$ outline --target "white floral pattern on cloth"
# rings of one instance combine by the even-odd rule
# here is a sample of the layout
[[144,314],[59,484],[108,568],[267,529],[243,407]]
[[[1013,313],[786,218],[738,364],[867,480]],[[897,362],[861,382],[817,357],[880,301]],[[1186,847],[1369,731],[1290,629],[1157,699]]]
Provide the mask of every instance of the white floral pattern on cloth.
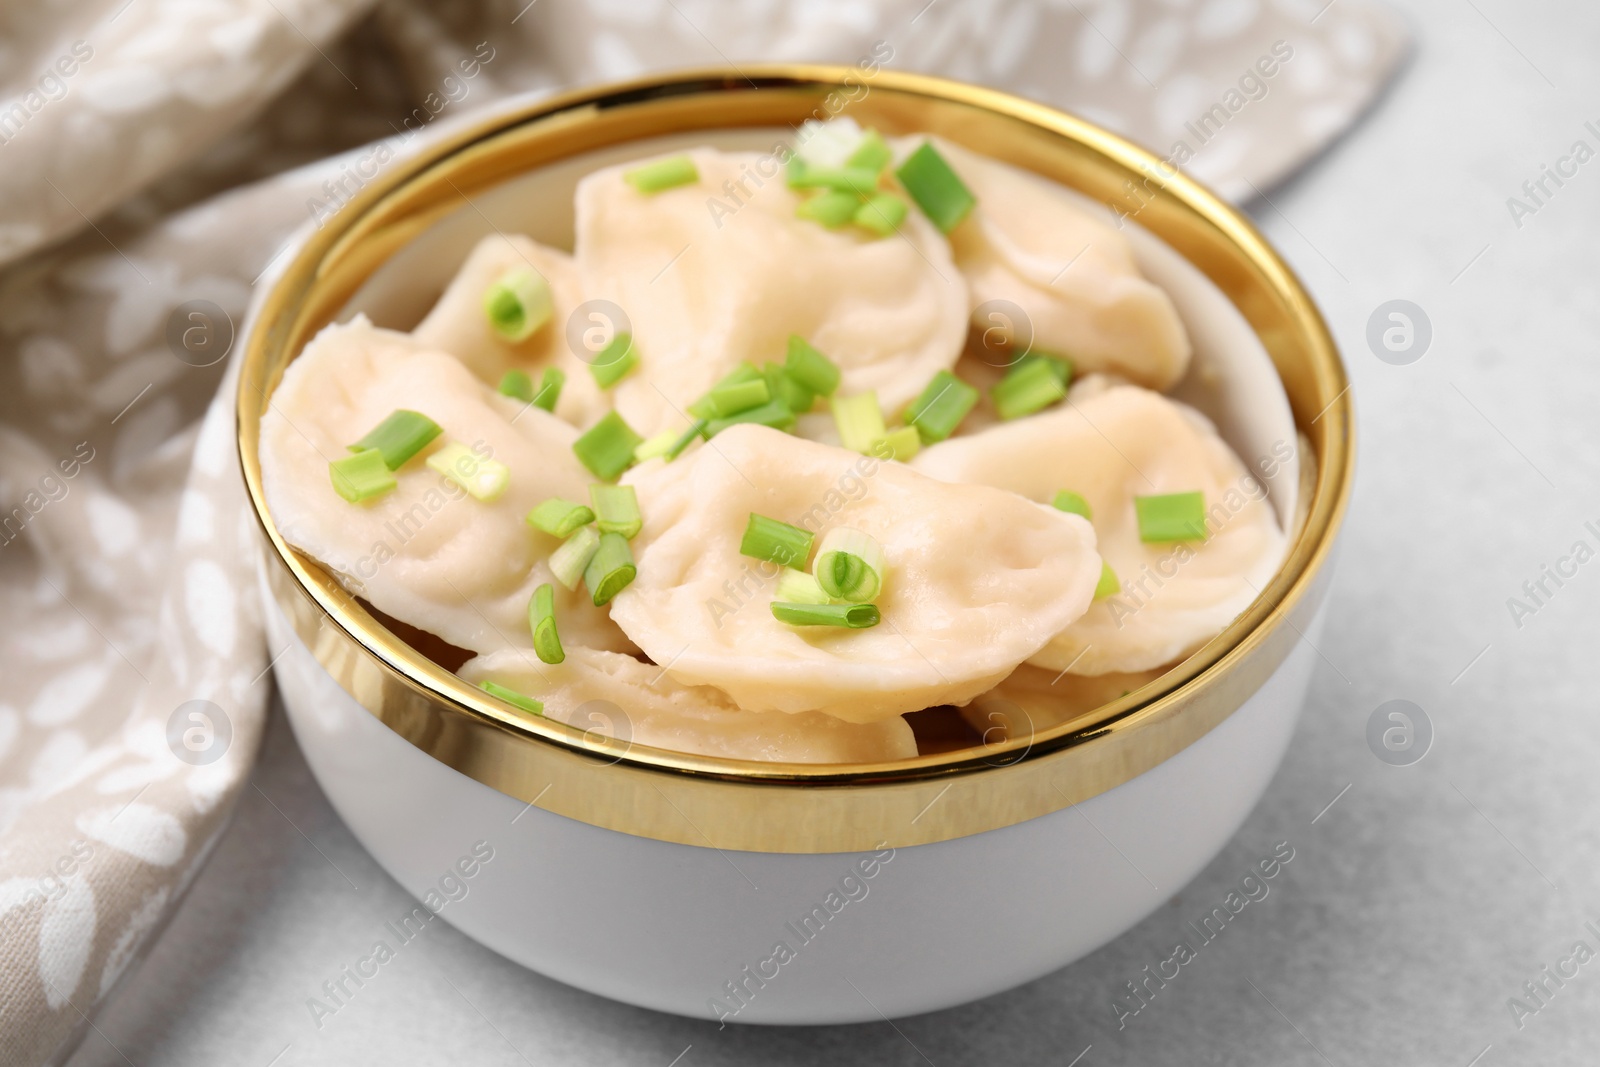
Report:
[[0,257],[0,403],[0,789],[0,1063],[26,1065],[63,1059],[103,998],[159,930],[221,833],[255,756],[270,683],[253,576],[257,537],[236,469],[228,364],[181,358],[167,334],[178,305],[206,300],[239,325],[255,282],[352,158],[329,155],[404,129],[445,130],[454,117],[497,97],[678,66],[805,58],[850,62],[891,49],[886,65],[990,83],[1084,113],[1169,156],[1187,142],[1186,168],[1239,197],[1281,178],[1349,124],[1377,93],[1404,53],[1404,33],[1391,14],[1359,0],[967,0],[731,4],[701,0],[492,0],[471,6],[388,0],[360,21],[373,0],[100,0],[47,15],[25,5],[0,13]]

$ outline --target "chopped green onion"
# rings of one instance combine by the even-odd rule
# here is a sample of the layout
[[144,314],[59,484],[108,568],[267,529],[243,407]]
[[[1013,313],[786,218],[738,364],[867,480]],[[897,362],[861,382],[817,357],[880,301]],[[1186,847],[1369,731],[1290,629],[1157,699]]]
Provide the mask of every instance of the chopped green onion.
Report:
[[688,155],[677,155],[635,167],[622,173],[624,180],[642,194],[652,194],[679,186],[697,182],[699,178],[697,167]]
[[536,715],[543,715],[543,703],[538,700],[491,681],[483,681],[479,687],[489,694],[520,709]]
[[725,418],[767,403],[772,397],[765,377],[759,377],[755,379],[716,387],[707,394],[711,417]]
[[796,604],[823,604],[831,602],[829,598],[813,575],[801,570],[785,567],[780,574],[773,599],[778,602]]
[[946,235],[966,217],[976,202],[975,198],[948,163],[929,142],[925,142],[897,168],[896,174],[901,183],[926,216]]
[[821,188],[854,193],[864,197],[877,191],[879,175],[877,171],[867,167],[836,167],[811,164],[799,156],[794,156],[787,165],[786,182],[791,189]]
[[607,389],[614,385],[639,363],[631,332],[617,332],[602,350],[596,354],[590,366],[590,370],[600,388]]
[[886,435],[886,426],[874,391],[870,391],[850,397],[835,396],[830,403],[843,448],[865,454],[869,453],[873,442]]
[[683,433],[667,452],[665,457],[669,461],[675,459],[696,439],[706,437],[709,424],[709,420],[703,418],[698,420],[687,429]]
[[428,466],[466,490],[474,498],[484,502],[491,502],[499,498],[509,485],[509,470],[505,464],[491,458],[480,456],[465,445],[458,442],[450,442],[426,459]]
[[708,438],[713,436],[734,425],[749,423],[759,424],[782,430],[788,430],[795,425],[795,417],[792,410],[780,399],[773,399],[762,405],[726,417],[709,420],[705,431]]
[[635,490],[632,485],[617,485],[595,484],[590,486],[590,495],[597,527],[603,533],[617,533],[630,540],[642,529],[642,519]]
[[1101,573],[1092,598],[1096,600],[1117,594],[1122,590],[1119,578],[1109,564],[1103,560]]
[[1042,362],[1053,372],[1064,387],[1070,383],[1073,371],[1072,361],[1066,357],[1035,351],[1028,351],[1007,370],[1007,376],[1017,373],[1032,363]]
[[613,480],[631,465],[635,450],[644,440],[613,409],[574,442],[573,451],[588,470],[602,480]]
[[891,160],[892,156],[890,148],[880,133],[874,129],[869,129],[863,136],[855,149],[845,162],[845,167],[856,168],[866,168],[879,173]]
[[564,539],[580,528],[594,521],[596,512],[581,504],[559,498],[550,498],[532,509],[524,519],[528,524],[548,534]]
[[781,399],[793,412],[802,413],[810,410],[814,403],[815,397],[812,391],[796,380],[787,372],[782,364],[772,362],[764,365],[761,369],[771,396]]
[[387,467],[391,470],[397,470],[423,448],[433,441],[441,432],[439,425],[426,416],[414,411],[397,409],[354,444],[347,446],[351,453],[375,449],[380,452]]
[[908,425],[916,427],[923,441],[932,444],[947,439],[976,404],[979,397],[978,390],[945,369],[935,374],[918,398],[907,409],[905,418]]
[[593,525],[584,525],[571,535],[549,558],[550,569],[558,581],[570,591],[574,590],[583,578],[587,567],[599,548],[601,535]]
[[636,447],[633,458],[635,463],[641,463],[653,458],[665,455],[680,436],[677,430],[667,429],[647,439]]
[[1196,540],[1204,540],[1206,536],[1205,527],[1204,494],[1198,491],[1136,497],[1134,501],[1141,541],[1149,543]]
[[799,335],[791,334],[788,340],[784,368],[786,373],[812,393],[830,397],[838,388],[843,373],[835,363]]
[[809,560],[814,538],[811,532],[784,522],[751,512],[740,546],[741,555],[777,563],[781,566],[803,568]]
[[878,624],[881,618],[879,610],[874,604],[814,604],[773,602],[770,610],[777,621],[796,626],[826,626],[855,629],[872,627]]
[[634,580],[637,570],[627,539],[617,533],[601,533],[599,546],[584,572],[584,580],[596,606],[604,606],[619,592]]
[[720,389],[761,378],[762,374],[754,365],[746,361],[716,383],[709,392],[687,407],[688,413],[698,419],[708,419],[716,416],[711,407],[710,393]]
[[385,462],[382,452],[374,448],[354,453],[329,463],[330,477],[333,487],[340,496],[354,504],[385,494],[397,487],[397,482],[392,471]]
[[538,392],[532,399],[532,405],[553,414],[566,379],[565,371],[552,367],[544,370]]
[[813,571],[823,591],[833,598],[846,601],[867,602],[874,600],[882,591],[886,560],[882,545],[870,535],[848,527],[837,527],[825,534],[818,549]]
[[1000,418],[1008,420],[1032,414],[1066,397],[1066,387],[1046,360],[1036,360],[1020,364],[991,388],[990,394]]
[[887,236],[896,232],[907,215],[909,208],[904,200],[892,193],[881,193],[873,196],[860,205],[853,218],[855,224],[880,236]]
[[554,588],[548,582],[537,587],[530,601],[528,610],[529,620],[535,651],[540,660],[548,664],[558,664],[564,661],[564,651],[561,644],[554,614]]
[[501,394],[526,403],[532,403],[534,399],[534,392],[532,379],[527,372],[519,369],[512,369],[505,372],[496,390]]
[[1052,502],[1053,507],[1061,511],[1079,515],[1086,519],[1092,519],[1092,510],[1086,499],[1076,492],[1063,489],[1056,493]]
[[899,427],[883,436],[874,440],[871,447],[872,454],[884,459],[891,459],[905,462],[914,457],[920,449],[921,441],[918,431],[914,426]]
[[851,222],[862,203],[861,197],[851,192],[831,189],[802,201],[796,207],[796,217],[816,222],[829,229],[834,229]]
[[519,342],[529,337],[547,322],[553,314],[553,299],[548,281],[538,272],[530,268],[523,268],[504,273],[486,292],[483,307],[491,327],[501,338],[513,342]]

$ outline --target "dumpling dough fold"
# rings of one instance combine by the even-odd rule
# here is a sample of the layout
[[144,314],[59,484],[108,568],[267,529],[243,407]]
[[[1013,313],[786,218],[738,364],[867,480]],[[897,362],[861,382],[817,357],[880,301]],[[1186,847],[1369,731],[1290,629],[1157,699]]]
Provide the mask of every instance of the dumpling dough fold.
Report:
[[849,763],[894,761],[918,755],[911,727],[899,716],[865,724],[848,723],[816,711],[792,715],[741,710],[722,692],[707,686],[684,686],[658,667],[618,653],[569,648],[563,664],[542,664],[530,651],[508,650],[471,660],[458,673],[467,682],[493,681],[543,701],[545,715],[567,724],[600,731],[609,738],[658,748],[724,758],[801,763]]
[[[1084,612],[1101,571],[1092,529],[1084,520],[988,487],[944,485],[905,467],[753,425],[733,427],[668,465],[654,460],[624,477],[637,490],[645,526],[634,543],[639,575],[613,602],[613,618],[646,653],[684,684],[716,686],[749,711],[822,711],[853,722],[868,722],[935,705],[962,703],[991,687]],[[753,512],[818,532],[845,525],[866,532],[883,544],[887,558],[885,589],[878,600],[883,622],[867,630],[788,626],[770,615],[776,566],[740,555],[741,537]]]
[[[1042,502],[1064,488],[1080,494],[1090,504],[1100,552],[1118,575],[1123,591],[1095,602],[1086,614],[1050,641],[1030,662],[1049,669],[1087,675],[1148,670],[1182,659],[1225,629],[1271,579],[1284,555],[1286,542],[1263,490],[1202,414],[1138,386],[1112,385],[1098,375],[1075,385],[1063,406],[926,448],[911,463],[916,470],[947,481],[997,486]],[[1208,535],[1204,542],[1144,543],[1139,535],[1133,497],[1192,491],[1204,492]]]
[[650,195],[641,194],[622,179],[634,163],[599,170],[579,182],[576,204],[576,254],[586,293],[616,302],[630,319],[641,363],[615,387],[616,408],[632,427],[645,436],[685,421],[680,413],[741,362],[783,360],[791,333],[804,337],[840,365],[844,395],[875,389],[884,412],[894,413],[918,395],[936,371],[952,368],[965,342],[968,291],[944,237],[914,209],[896,236],[876,240],[851,226],[833,231],[794,215],[800,199],[787,185],[775,155],[697,149],[689,152],[699,171],[699,182]]
[[[553,495],[585,501],[590,480],[570,449],[578,430],[552,415],[499,395],[474,378],[456,358],[360,317],[348,324],[326,326],[288,367],[261,422],[261,469],[269,511],[286,541],[326,566],[350,592],[366,598],[381,611],[472,652],[531,646],[526,607],[535,587],[553,580],[546,561],[559,542],[522,521],[532,507]],[[415,410],[433,419],[444,430],[434,443],[396,472],[397,489],[362,505],[343,500],[331,486],[328,463],[396,409]],[[481,450],[510,468],[510,487],[494,502],[480,502],[425,465],[424,457],[451,439]],[[576,644],[620,650],[630,647],[615,625],[582,591],[571,593],[556,584],[557,609],[563,636]]]

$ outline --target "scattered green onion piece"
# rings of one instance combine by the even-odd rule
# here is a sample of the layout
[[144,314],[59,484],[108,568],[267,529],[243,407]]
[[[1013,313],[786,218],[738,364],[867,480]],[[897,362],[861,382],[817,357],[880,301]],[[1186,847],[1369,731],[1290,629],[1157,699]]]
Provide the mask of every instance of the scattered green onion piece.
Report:
[[856,602],[871,602],[882,592],[886,561],[882,545],[870,535],[848,527],[837,527],[827,532],[818,548],[813,572],[824,592],[834,599]]
[[633,458],[635,463],[641,463],[650,459],[666,455],[680,435],[678,430],[668,429],[649,438],[636,447]]
[[703,418],[698,420],[688,428],[668,450],[665,457],[668,461],[675,459],[696,439],[706,437],[709,421]]
[[907,409],[905,417],[907,424],[916,428],[924,442],[931,444],[946,440],[977,403],[980,394],[976,388],[962,381],[949,371],[941,370],[935,374],[918,398]]
[[619,592],[634,580],[637,570],[627,539],[617,533],[601,533],[599,546],[584,572],[584,580],[596,606],[604,606]]
[[354,453],[329,463],[330,477],[333,487],[341,497],[354,504],[385,494],[397,487],[397,482],[381,451],[374,448]]
[[593,525],[584,525],[571,535],[549,558],[549,566],[556,579],[569,591],[575,590],[582,579],[587,567],[599,548],[601,535]]
[[590,370],[601,389],[608,389],[614,385],[638,364],[638,357],[631,333],[619,331],[600,352],[596,354],[590,366]]
[[849,397],[834,396],[830,405],[843,447],[864,454],[870,453],[872,443],[886,434],[887,430],[875,392],[869,391]]
[[525,371],[518,369],[512,369],[505,372],[500,381],[497,390],[500,394],[521,401],[526,404],[532,403],[534,396],[534,391],[532,379]]
[[1053,372],[1064,387],[1070,383],[1073,372],[1073,363],[1066,357],[1034,351],[1027,352],[1007,370],[1007,376],[1018,373],[1032,363],[1042,362]]
[[544,370],[538,392],[531,399],[532,405],[553,414],[566,379],[565,372],[554,367]]
[[788,340],[784,368],[786,373],[812,393],[830,397],[838,388],[842,374],[838,366],[799,335],[791,334]]
[[710,393],[716,390],[761,378],[763,374],[749,361],[741,363],[738,367],[716,383],[709,392],[687,407],[688,413],[698,419],[709,419],[717,416],[711,407]]
[[897,428],[874,440],[871,447],[872,454],[882,459],[891,459],[905,462],[914,457],[921,448],[921,441],[917,428],[910,426]]
[[491,327],[503,340],[519,342],[529,337],[547,322],[553,314],[553,299],[548,281],[538,272],[530,268],[523,268],[504,273],[486,292],[483,307]]
[[644,441],[622,418],[616,411],[610,411],[573,443],[573,451],[588,470],[602,480],[612,481],[632,464],[635,449]]
[[711,419],[706,425],[706,437],[712,437],[734,425],[749,423],[759,424],[786,431],[792,428],[796,421],[793,411],[780,399],[775,398],[764,404],[724,418]]
[[1061,511],[1079,515],[1086,519],[1092,519],[1092,510],[1086,499],[1076,492],[1063,489],[1056,493],[1052,502],[1053,507]]
[[530,525],[548,534],[564,539],[580,528],[595,520],[595,512],[582,504],[559,498],[551,498],[538,505],[527,514],[525,521]]
[[831,189],[802,201],[796,207],[796,217],[816,222],[829,229],[836,229],[852,221],[863,201],[855,193]]
[[888,236],[896,232],[910,210],[904,200],[892,193],[881,193],[873,196],[860,205],[853,218],[855,224],[880,236]]
[[831,601],[812,574],[786,566],[780,573],[774,596],[776,602],[795,604],[825,604]]
[[715,387],[707,395],[711,416],[715,418],[725,418],[767,403],[772,397],[765,377],[758,378],[733,384]]
[[347,446],[352,453],[375,449],[380,452],[387,467],[395,471],[435,439],[441,432],[439,425],[426,416],[414,411],[397,409],[354,444]]
[[761,368],[770,394],[784,402],[793,412],[802,413],[810,410],[814,403],[815,397],[813,392],[790,375],[782,364],[774,362],[766,364]]
[[509,485],[509,470],[505,464],[491,458],[482,457],[460,442],[450,442],[425,460],[428,466],[464,489],[477,500],[491,502],[499,498]]
[[814,604],[773,602],[770,610],[777,621],[796,626],[826,626],[856,629],[869,628],[878,624],[881,619],[879,610],[874,604]]
[[554,614],[554,588],[548,582],[537,587],[529,603],[528,615],[535,651],[541,661],[548,664],[558,664],[564,661],[564,651],[561,644]]
[[993,386],[989,393],[1000,417],[1006,421],[1032,414],[1066,397],[1066,387],[1045,360],[1023,363]]
[[1119,593],[1122,588],[1118,577],[1109,564],[1103,560],[1101,573],[1092,598],[1096,600]]
[[617,533],[630,540],[642,529],[642,519],[635,490],[632,485],[617,485],[595,484],[590,486],[590,495],[597,527],[603,533]]
[[479,687],[489,694],[520,709],[536,715],[543,715],[543,703],[538,700],[491,681],[483,681]]
[[685,154],[654,161],[623,172],[623,179],[639,192],[645,194],[652,194],[676,187],[697,182],[699,178],[697,167],[691,158]]
[[777,563],[784,567],[804,567],[810,558],[814,535],[805,529],[751,512],[739,549],[742,555]]
[[874,129],[870,129],[863,136],[857,147],[844,163],[847,168],[865,168],[879,173],[891,161],[892,155],[890,148],[880,133]]
[[794,156],[787,165],[786,180],[789,187],[797,189],[818,188],[854,193],[860,196],[869,196],[877,191],[879,176],[878,172],[868,167],[840,167],[824,166],[808,163],[802,157]]
[[976,202],[975,197],[930,142],[924,142],[897,169],[896,174],[903,186],[925,215],[943,232],[947,234],[966,217]]
[[1196,540],[1205,540],[1205,527],[1204,494],[1199,491],[1188,492],[1135,497],[1134,501],[1141,541],[1149,543]]

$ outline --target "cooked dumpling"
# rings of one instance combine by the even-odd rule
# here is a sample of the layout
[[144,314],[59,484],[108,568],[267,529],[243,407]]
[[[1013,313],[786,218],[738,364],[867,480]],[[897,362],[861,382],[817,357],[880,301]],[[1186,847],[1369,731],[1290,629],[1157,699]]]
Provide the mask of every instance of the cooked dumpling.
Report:
[[[375,328],[362,316],[347,325],[331,325],[320,332],[286,370],[261,423],[261,469],[268,507],[286,541],[326,566],[351,592],[364,597],[381,611],[461,648],[477,652],[532,645],[527,619],[528,601],[538,584],[553,581],[546,561],[559,542],[524,523],[528,510],[552,495],[584,501],[590,480],[570,449],[578,430],[552,415],[498,394],[478,381],[453,356],[427,348],[407,334]],[[397,489],[369,502],[353,505],[334,492],[328,463],[397,409],[415,410],[437,422],[443,431],[428,448],[396,471]],[[489,504],[473,498],[424,463],[425,456],[453,439],[509,466],[510,482],[504,494]],[[562,636],[579,645],[621,650],[630,646],[590,597],[555,586]]]
[[[1084,613],[1101,570],[1090,525],[1081,519],[988,487],[944,485],[895,462],[885,462],[755,425],[735,426],[670,464],[652,460],[624,478],[636,486],[645,526],[634,542],[638,578],[613,601],[613,618],[646,653],[684,684],[716,686],[747,710],[797,712],[820,710],[853,722],[868,722],[939,704],[959,704],[988,689]],[[752,512],[821,534],[842,526],[875,537],[886,553],[885,587],[877,599],[883,622],[871,628],[794,627],[776,620],[770,612],[777,567],[739,554],[742,536]]]
[[[915,469],[944,480],[998,486],[1038,501],[1052,500],[1059,490],[1075,491],[1089,503],[1100,552],[1119,577],[1121,592],[1100,599],[1029,661],[1045,668],[1089,675],[1147,670],[1181,659],[1218,634],[1250,603],[1278,569],[1286,544],[1263,490],[1203,415],[1136,385],[1110,385],[1097,376],[1075,386],[1062,407],[929,447],[911,461]],[[1196,491],[1204,492],[1207,537],[1203,542],[1145,543],[1140,539],[1134,497]]]
[[657,667],[626,655],[586,649],[569,649],[563,664],[543,664],[531,652],[508,650],[468,661],[458,673],[470,683],[495,682],[544,702],[544,715],[567,724],[600,731],[604,736],[637,744],[715,757],[804,763],[837,763],[890,761],[914,757],[918,752],[910,726],[900,716],[866,724],[848,723],[817,711],[791,715],[740,710],[725,694],[707,686],[684,686]]
[[968,723],[983,736],[986,745],[1016,738],[1029,738],[1089,713],[1141,687],[1164,673],[1162,668],[1130,673],[1111,673],[1094,676],[1078,675],[1024,664],[991,690],[979,696],[960,710]]
[[[1021,308],[1027,318],[1033,347],[1068,355],[1081,372],[1106,371],[1155,389],[1167,389],[1183,377],[1192,352],[1187,334],[1169,295],[1140,275],[1129,241],[1108,221],[1095,216],[1058,185],[939,140],[936,145],[977,199],[973,212],[950,236],[956,263],[968,283],[976,330],[995,330],[1014,344],[1029,344],[1028,331],[1002,315],[989,316],[980,310],[987,301],[1007,301]],[[922,139],[903,139],[902,153]]]
[[[529,372],[537,389],[544,367],[557,367],[567,375],[554,413],[570,423],[587,426],[606,411],[609,406],[586,363],[574,353],[567,341],[567,320],[583,299],[573,258],[521,235],[493,235],[480,240],[427,316],[412,332],[423,345],[455,355],[485,383],[496,387],[506,371],[515,368]],[[506,274],[528,268],[543,276],[550,286],[553,308],[549,321],[523,341],[507,341],[491,328],[483,303],[490,288]]]
[[967,290],[944,238],[916,210],[910,212],[897,237],[875,239],[851,226],[833,231],[794,215],[800,198],[785,185],[782,169],[770,156],[700,149],[689,152],[699,171],[699,182],[646,196],[622,179],[633,164],[600,170],[579,182],[576,209],[576,255],[587,293],[614,301],[627,313],[641,364],[615,387],[616,408],[635,430],[647,435],[686,421],[681,412],[741,362],[783,360],[789,335],[798,333],[840,365],[844,395],[875,389],[885,412],[896,411],[919,393],[936,371],[952,367],[966,338]]

